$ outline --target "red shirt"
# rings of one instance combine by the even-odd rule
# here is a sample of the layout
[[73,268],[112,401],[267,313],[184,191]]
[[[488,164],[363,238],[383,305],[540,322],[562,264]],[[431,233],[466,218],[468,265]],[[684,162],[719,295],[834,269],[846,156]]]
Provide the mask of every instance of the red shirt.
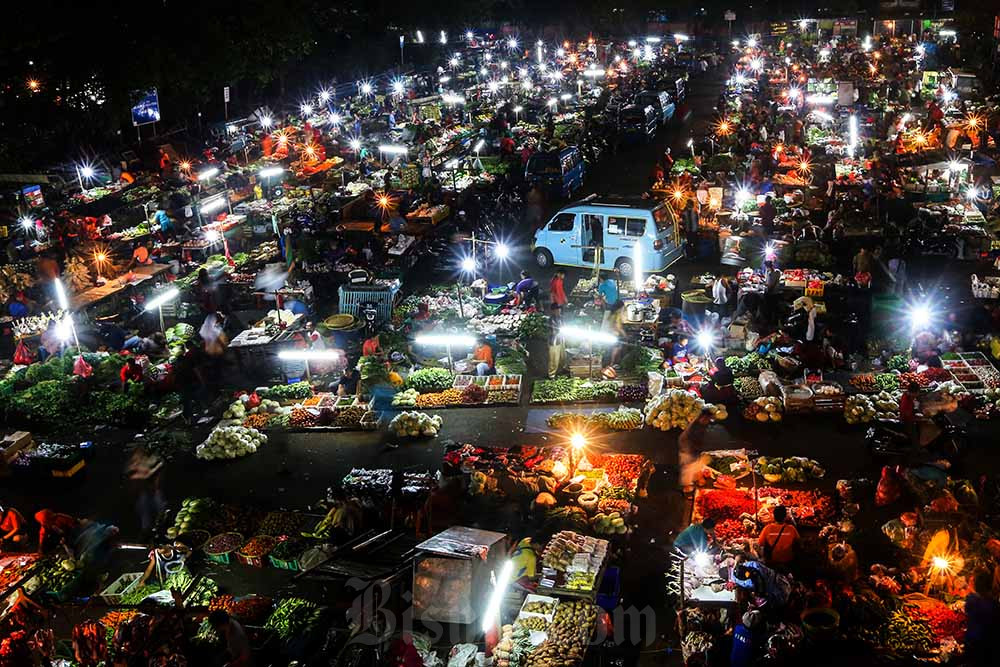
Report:
[[899,403],[900,420],[904,423],[911,423],[915,421],[915,399],[910,393],[904,392],[901,397]]
[[552,302],[561,306],[565,305],[568,301],[564,291],[564,282],[562,278],[557,277],[553,277],[550,282],[550,298]]
[[120,375],[121,380],[124,384],[127,381],[140,382],[142,381],[143,373],[141,366],[135,365],[134,367],[127,363],[121,368]]

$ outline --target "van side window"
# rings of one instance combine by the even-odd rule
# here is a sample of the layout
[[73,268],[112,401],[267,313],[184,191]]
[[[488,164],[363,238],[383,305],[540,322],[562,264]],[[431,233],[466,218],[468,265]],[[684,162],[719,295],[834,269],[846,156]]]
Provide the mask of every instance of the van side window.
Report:
[[622,235],[631,237],[636,236],[643,236],[645,229],[645,220],[638,218],[628,218],[612,216],[608,218],[608,233],[614,235]]
[[572,213],[559,213],[549,222],[548,231],[559,232],[564,232],[573,231],[575,220],[576,215]]

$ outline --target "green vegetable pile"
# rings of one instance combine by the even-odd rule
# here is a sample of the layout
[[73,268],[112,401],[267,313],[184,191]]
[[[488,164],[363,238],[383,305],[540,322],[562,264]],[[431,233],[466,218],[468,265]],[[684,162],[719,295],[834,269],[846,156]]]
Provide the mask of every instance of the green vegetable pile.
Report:
[[520,323],[517,333],[518,337],[525,340],[530,339],[541,339],[546,338],[550,335],[551,329],[551,324],[548,318],[540,313],[534,312],[527,315]]
[[312,629],[320,619],[322,611],[317,605],[304,599],[292,597],[281,601],[263,626],[267,629],[272,630],[282,639],[302,636]]
[[273,386],[266,389],[259,393],[260,397],[279,401],[284,400],[304,399],[312,396],[313,392],[312,388],[309,382],[302,381],[290,384]]
[[751,352],[741,357],[735,356],[730,356],[725,359],[726,364],[736,377],[756,377],[761,371],[772,370],[771,363],[767,357],[762,356],[756,352]]
[[511,349],[500,352],[497,357],[495,363],[497,372],[506,375],[522,375],[526,373],[527,369],[527,363],[525,355],[518,350]]
[[875,379],[876,387],[881,391],[895,391],[899,389],[899,376],[893,373],[883,373],[875,375]]
[[547,380],[538,380],[534,383],[532,395],[532,402],[587,401],[602,401],[617,400],[620,384],[613,381],[603,381],[591,382],[576,378],[558,378]]
[[896,354],[891,357],[887,363],[887,368],[890,370],[897,370],[903,372],[909,371],[909,362],[910,360],[908,356],[900,354]]
[[406,389],[416,389],[420,394],[441,392],[452,387],[454,381],[451,372],[446,369],[440,368],[424,368],[413,372],[408,376],[404,385]]
[[376,356],[363,356],[359,359],[358,368],[361,379],[366,385],[371,386],[388,382],[389,374],[384,361],[380,358]]
[[622,369],[625,373],[634,374],[644,374],[650,371],[655,371],[659,369],[663,360],[662,356],[659,352],[643,346],[631,346],[623,357],[620,363]]

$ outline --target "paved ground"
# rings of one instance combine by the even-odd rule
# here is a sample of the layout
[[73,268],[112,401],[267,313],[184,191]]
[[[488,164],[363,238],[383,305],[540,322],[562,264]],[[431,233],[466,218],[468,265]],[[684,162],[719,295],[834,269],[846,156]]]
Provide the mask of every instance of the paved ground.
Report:
[[[275,434],[261,451],[245,459],[223,463],[203,463],[186,454],[167,464],[163,478],[167,501],[176,506],[186,495],[207,495],[224,501],[252,503],[268,508],[306,508],[317,501],[353,467],[436,470],[447,442],[471,442],[481,445],[504,446],[516,443],[558,442],[560,436],[536,431],[535,425],[544,422],[544,409],[523,406],[497,409],[457,409],[441,412],[445,422],[439,438],[429,441],[395,443],[385,432],[333,434]],[[662,605],[663,549],[669,533],[684,524],[686,508],[680,495],[675,492],[677,433],[643,432],[611,435],[592,444],[612,451],[644,453],[659,466],[651,485],[651,496],[640,509],[641,529],[633,538],[625,585],[627,603]],[[56,509],[113,522],[130,538],[136,534],[136,521],[129,490],[122,479],[124,456],[120,444],[133,434],[97,434],[98,456],[76,479],[39,482],[20,479],[5,480],[1,500],[30,511],[45,503]],[[864,450],[862,433],[845,425],[839,416],[790,418],[779,428],[760,427],[733,419],[710,430],[709,445],[751,447],[766,455],[810,455],[827,465],[829,485],[842,476],[877,475],[879,465]],[[720,72],[694,83],[689,101],[692,118],[669,129],[653,143],[612,157],[592,172],[587,189],[636,195],[643,190],[650,166],[667,144],[681,152],[694,125],[710,121],[721,84]],[[1000,470],[1000,453],[985,435],[963,465],[968,474]],[[665,654],[654,650],[643,654],[642,664],[664,664]],[[665,613],[658,616],[657,634],[666,634],[673,620]],[[703,268],[682,263],[675,269],[686,276]],[[528,260],[523,248],[513,257],[515,263]],[[208,425],[194,431],[202,438]]]

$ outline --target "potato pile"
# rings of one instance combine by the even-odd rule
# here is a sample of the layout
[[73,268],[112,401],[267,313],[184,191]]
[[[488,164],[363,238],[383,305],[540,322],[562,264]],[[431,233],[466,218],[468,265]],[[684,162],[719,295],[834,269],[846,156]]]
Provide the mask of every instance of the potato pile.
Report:
[[597,616],[597,607],[589,602],[581,601],[568,602],[564,601],[557,606],[553,621],[547,629],[548,638],[531,653],[526,663],[526,667],[572,667],[581,663],[584,657],[588,642],[593,631]]

